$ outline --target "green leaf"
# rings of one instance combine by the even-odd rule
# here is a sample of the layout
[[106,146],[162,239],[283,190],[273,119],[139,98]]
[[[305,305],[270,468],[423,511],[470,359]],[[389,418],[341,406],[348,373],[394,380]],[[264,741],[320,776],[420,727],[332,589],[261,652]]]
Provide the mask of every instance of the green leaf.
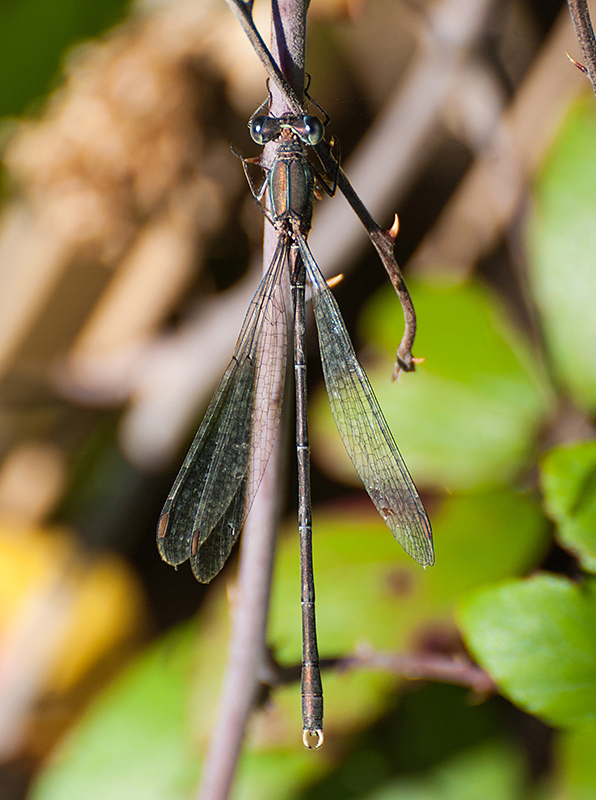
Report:
[[504,743],[499,741],[486,743],[481,746],[459,754],[437,768],[428,776],[421,779],[401,779],[393,782],[382,790],[367,796],[366,800],[477,800],[484,797],[494,800],[513,800],[523,797],[526,779],[524,766],[521,756]]
[[551,724],[569,726],[596,720],[596,581],[591,580],[580,586],[562,578],[549,575],[541,575],[525,581],[518,581],[481,591],[464,604],[459,615],[462,629],[471,651],[513,701]]
[[447,601],[452,607],[470,592],[480,587],[501,582],[507,577],[524,575],[541,561],[550,545],[549,526],[536,498],[531,495],[506,489],[495,489],[448,497],[438,517],[433,515],[436,549],[436,568],[429,569],[429,589],[435,609]]
[[533,212],[528,228],[529,271],[534,299],[542,318],[542,329],[557,376],[571,393],[575,401],[587,410],[596,411],[596,315],[593,310],[596,293],[596,270],[593,265],[596,248],[596,192],[596,110],[592,93],[575,105],[561,129],[535,186]]
[[556,448],[546,455],[541,464],[541,479],[545,505],[548,513],[558,526],[558,537],[562,545],[577,554],[586,570],[596,573],[596,441],[588,441],[576,445]]
[[[492,293],[478,283],[448,285],[435,279],[429,283],[409,282],[418,317],[418,333],[415,352],[426,358],[413,375],[402,375],[399,382],[391,382],[392,360],[398,335],[399,306],[391,288],[379,292],[370,304],[364,319],[364,332],[384,358],[367,372],[399,447],[416,481],[424,486],[430,484],[451,489],[473,489],[507,482],[529,463],[539,428],[551,405],[550,391],[522,335],[510,325]],[[317,398],[313,416],[313,447],[316,459],[336,478],[357,485],[357,478],[336,433],[322,390]]]

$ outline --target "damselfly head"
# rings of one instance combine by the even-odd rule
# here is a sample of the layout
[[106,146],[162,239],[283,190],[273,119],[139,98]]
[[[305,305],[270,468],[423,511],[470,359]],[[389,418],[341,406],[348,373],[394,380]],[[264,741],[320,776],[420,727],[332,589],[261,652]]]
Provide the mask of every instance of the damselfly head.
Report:
[[297,137],[305,144],[311,146],[317,145],[324,138],[324,126],[320,119],[314,115],[294,116],[283,116],[279,118],[269,115],[258,115],[251,118],[248,124],[250,134],[253,141],[262,146],[274,140],[284,131],[289,131]]

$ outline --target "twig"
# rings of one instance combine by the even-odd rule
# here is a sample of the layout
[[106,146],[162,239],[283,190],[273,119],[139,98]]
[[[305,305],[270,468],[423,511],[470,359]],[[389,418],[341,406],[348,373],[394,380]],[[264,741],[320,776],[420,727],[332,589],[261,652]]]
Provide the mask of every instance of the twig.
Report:
[[[395,238],[394,229],[387,231],[382,229],[374,220],[356,193],[342,169],[340,167],[337,183],[338,187],[364,226],[389,276],[401,302],[405,320],[404,334],[397,350],[394,380],[400,370],[408,372],[415,370],[415,360],[411,354],[416,332],[416,318],[413,304],[393,252],[393,246]],[[265,68],[272,84],[284,98],[291,112],[298,115],[306,113],[306,110],[272,58],[254,24],[252,17],[252,0],[226,0],[240,22]],[[338,169],[328,143],[323,141],[314,148],[328,175],[334,175]]]
[[[244,732],[258,692],[260,669],[266,657],[266,636],[275,538],[279,513],[281,458],[284,438],[280,431],[242,535],[238,581],[234,600],[229,652],[216,725],[206,757],[197,800],[226,800],[230,794],[244,737]],[[293,85],[303,87],[307,0],[274,0],[272,4],[272,49]],[[277,234],[266,220],[263,254],[263,273],[269,267]],[[278,92],[275,83],[271,88],[271,105],[277,115],[287,112],[288,103],[284,93]],[[257,32],[257,38],[251,40],[271,58],[268,51]]]
[[364,650],[353,655],[337,660],[334,665],[338,669],[370,668],[395,674],[408,680],[433,680],[468,687],[478,694],[492,694],[498,689],[490,675],[467,659],[457,659],[452,657],[432,654],[408,654],[386,653],[369,650]]
[[585,72],[589,78],[596,95],[596,40],[594,33],[586,0],[567,0],[569,9],[575,30],[583,55],[585,62]]
[[[350,655],[337,658],[321,659],[321,667],[327,670],[334,670],[339,673],[351,670],[361,670],[366,669],[391,673],[408,681],[423,680],[447,683],[467,687],[479,695],[493,694],[499,690],[489,674],[464,656],[454,656],[429,653],[411,654],[380,652],[370,648],[363,648]],[[269,667],[269,685],[279,686],[294,682],[299,679],[300,671],[299,665],[279,666],[271,656]]]

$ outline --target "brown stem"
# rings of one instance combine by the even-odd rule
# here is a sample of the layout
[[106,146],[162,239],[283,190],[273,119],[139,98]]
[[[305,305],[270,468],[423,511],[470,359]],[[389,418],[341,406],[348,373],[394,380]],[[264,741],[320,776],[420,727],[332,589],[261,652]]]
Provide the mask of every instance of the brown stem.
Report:
[[361,652],[337,661],[335,667],[341,669],[365,668],[388,672],[410,680],[430,680],[468,687],[478,694],[492,694],[498,689],[490,675],[467,659],[433,654],[411,654],[383,653],[370,650]]
[[575,30],[583,55],[585,62],[585,71],[590,80],[595,94],[596,94],[596,39],[594,33],[586,0],[567,0],[569,9]]
[[237,583],[233,594],[231,631],[226,665],[218,708],[217,718],[203,765],[197,800],[227,800],[231,791],[244,738],[246,725],[257,698],[260,684],[259,677],[266,647],[266,633],[274,549],[279,513],[279,477],[283,437],[279,435],[242,534]]
[[[205,760],[197,800],[227,800],[231,791],[247,723],[254,706],[259,687],[259,677],[266,654],[266,634],[275,541],[279,510],[281,462],[280,453],[283,449],[283,436],[280,432],[242,535],[238,579],[232,613],[232,628],[217,721]],[[293,85],[301,90],[304,84],[304,58],[307,3],[303,0],[272,0],[272,49]],[[276,238],[275,232],[266,221],[263,254],[263,272],[268,268]],[[275,83],[271,88],[272,104],[277,114],[285,113],[288,103],[285,92],[277,92]],[[258,53],[263,52],[274,67],[274,71],[280,72],[255,28],[252,24],[249,28],[254,31],[249,37]],[[244,21],[251,16],[252,5],[241,1],[231,5],[249,35]]]
[[[366,669],[387,672],[407,680],[423,680],[447,683],[467,687],[479,695],[493,694],[499,690],[489,674],[466,658],[434,654],[407,654],[379,652],[372,649],[366,649],[347,656],[333,659],[321,659],[321,666],[326,669],[332,669],[338,672],[360,669]],[[295,682],[299,677],[299,666],[280,667],[271,657],[269,664],[268,683],[277,686]]]

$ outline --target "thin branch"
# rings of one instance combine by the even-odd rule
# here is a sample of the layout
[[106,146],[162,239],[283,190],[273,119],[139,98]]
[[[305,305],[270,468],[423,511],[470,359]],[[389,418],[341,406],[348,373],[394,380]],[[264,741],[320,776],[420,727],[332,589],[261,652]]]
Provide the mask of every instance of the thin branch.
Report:
[[[467,687],[479,695],[495,694],[499,690],[491,676],[464,656],[441,655],[432,653],[408,654],[377,651],[371,648],[363,648],[350,655],[332,659],[321,659],[321,667],[327,670],[334,670],[339,673],[354,670],[372,670],[390,673],[409,681],[422,680],[446,683]],[[274,658],[270,655],[268,678],[268,683],[277,687],[300,680],[300,665],[284,666],[278,665]]]
[[[393,252],[394,234],[390,231],[383,230],[374,220],[356,193],[342,169],[340,168],[337,183],[338,187],[364,226],[389,276],[401,302],[405,320],[405,330],[397,352],[394,379],[401,370],[408,372],[415,370],[415,360],[411,354],[416,332],[416,318],[413,304]],[[255,26],[252,16],[252,0],[225,0],[237,17],[265,68],[272,84],[283,96],[291,112],[298,115],[305,114],[306,110],[272,58]],[[323,141],[314,147],[328,175],[334,175],[337,170],[337,165],[328,143]]]
[[589,78],[596,95],[596,40],[590,17],[588,6],[586,0],[567,0],[569,9],[575,30],[583,55],[585,62],[585,72]]
[[[216,724],[205,761],[197,800],[227,800],[231,792],[247,724],[259,690],[259,674],[266,659],[266,635],[275,542],[279,514],[280,482],[283,442],[282,426],[242,534],[238,579],[232,611],[232,626],[227,663]],[[304,59],[307,1],[303,0],[272,0],[272,49],[291,82],[297,87],[304,87]],[[266,220],[263,253],[263,273],[268,269],[278,235]],[[275,83],[271,88],[271,104],[276,114],[288,113],[285,92],[278,92]],[[256,37],[250,37],[258,52],[263,52],[279,72],[260,36],[255,29]],[[246,15],[240,15],[241,23]]]
[[467,659],[431,654],[410,654],[386,653],[369,650],[364,650],[355,654],[336,661],[334,666],[338,669],[372,669],[388,672],[410,680],[430,680],[468,687],[480,695],[493,694],[498,690],[490,675]]

